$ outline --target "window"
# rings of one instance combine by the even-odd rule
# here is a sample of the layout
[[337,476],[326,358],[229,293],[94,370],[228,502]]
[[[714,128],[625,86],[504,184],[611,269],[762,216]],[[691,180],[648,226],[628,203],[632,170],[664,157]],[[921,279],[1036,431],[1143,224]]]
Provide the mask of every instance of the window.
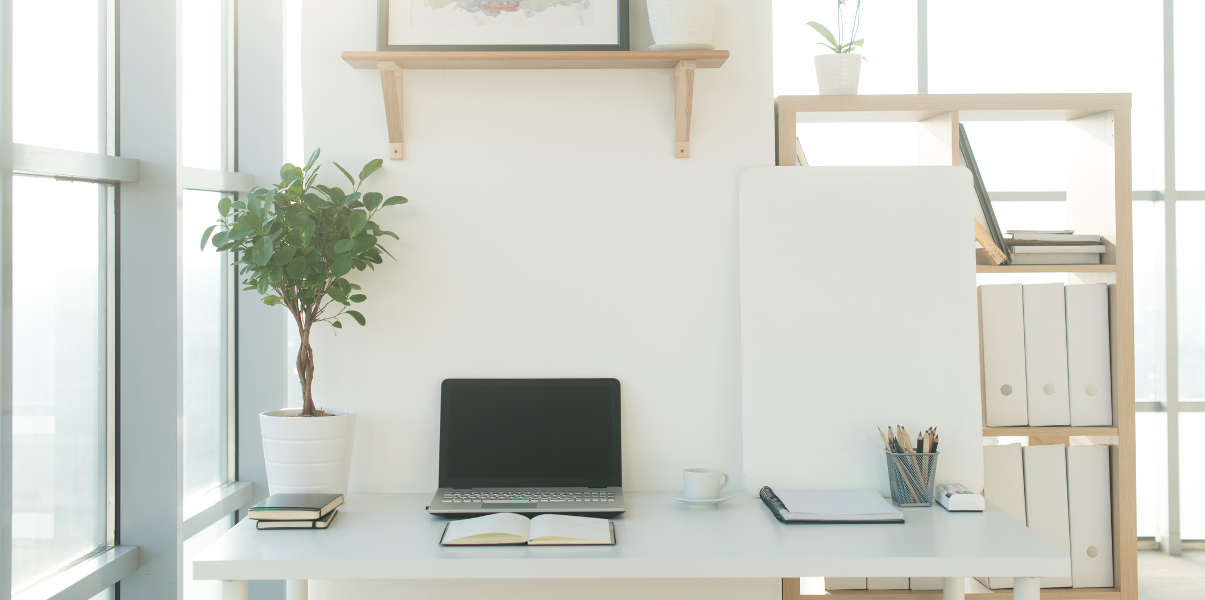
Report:
[[[1180,397],[1182,401],[1205,402],[1205,314],[1195,309],[1205,297],[1205,240],[1198,234],[1205,225],[1205,202],[1195,201],[1182,201],[1177,203],[1176,221],[1178,250],[1177,255],[1179,305],[1184,308],[1178,312],[1179,327],[1180,367],[1179,371]],[[1182,434],[1181,441],[1187,437]]]
[[1196,26],[1205,21],[1205,4],[1197,0],[1176,0],[1174,7],[1175,105],[1182,108],[1175,113],[1176,184],[1179,190],[1205,190],[1205,170],[1201,167],[1205,162],[1205,113],[1199,108],[1205,105],[1205,79],[1201,72],[1201,63],[1205,56],[1205,41],[1196,30]]
[[225,169],[224,148],[226,116],[225,67],[223,11],[225,0],[182,0],[183,20],[187,25],[181,28],[183,53],[182,80],[182,127],[181,145],[184,166],[214,170]]
[[[17,591],[105,545],[110,532],[107,517],[107,423],[110,378],[109,373],[108,291],[110,240],[106,233],[112,214],[106,186],[16,175],[13,179],[13,430],[13,585]],[[54,215],[53,232],[44,226],[50,213]]]

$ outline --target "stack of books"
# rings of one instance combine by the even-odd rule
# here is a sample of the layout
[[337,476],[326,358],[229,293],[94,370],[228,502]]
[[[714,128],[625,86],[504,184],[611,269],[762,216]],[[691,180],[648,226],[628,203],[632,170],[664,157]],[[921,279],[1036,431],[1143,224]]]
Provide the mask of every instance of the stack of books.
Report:
[[343,494],[274,494],[258,504],[248,509],[248,517],[257,521],[256,525],[258,530],[275,529],[324,529],[329,527],[344,499]]
[[1009,230],[1005,243],[1011,257],[1010,264],[1022,265],[1101,264],[1101,255],[1106,251],[1101,236],[1092,234],[1076,234],[1071,230],[1049,231],[1025,230]]

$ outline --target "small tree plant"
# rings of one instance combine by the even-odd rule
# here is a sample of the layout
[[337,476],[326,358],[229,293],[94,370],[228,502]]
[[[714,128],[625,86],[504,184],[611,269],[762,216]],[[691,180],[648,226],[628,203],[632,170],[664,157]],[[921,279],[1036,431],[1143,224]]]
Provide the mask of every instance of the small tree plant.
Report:
[[338,329],[347,317],[362,326],[367,322],[364,315],[351,307],[366,300],[360,286],[347,279],[352,270],[363,271],[383,263],[383,255],[392,256],[381,244],[382,237],[399,238],[394,232],[383,229],[373,220],[383,208],[408,202],[403,196],[384,197],[380,192],[360,192],[364,181],[382,166],[381,158],[367,162],[356,177],[337,163],[333,163],[351,185],[350,192],[336,186],[315,184],[320,150],[313,151],[303,168],[287,163],[280,168],[280,182],[271,188],[255,187],[248,192],[245,201],[224,197],[218,202],[219,221],[205,230],[201,242],[202,249],[210,242],[219,251],[229,252],[247,290],[256,290],[268,306],[283,305],[294,318],[301,341],[295,364],[303,395],[302,416],[320,416],[326,413],[316,410],[312,392],[315,363],[310,337],[314,324],[325,322]]
[[863,46],[864,40],[858,37],[861,24],[862,0],[853,0],[852,16],[847,17],[845,14],[847,6],[852,0],[837,0],[837,34],[835,35],[825,26],[815,21],[810,21],[806,23],[823,37],[824,41],[817,44],[823,46],[838,54],[853,54],[855,49]]

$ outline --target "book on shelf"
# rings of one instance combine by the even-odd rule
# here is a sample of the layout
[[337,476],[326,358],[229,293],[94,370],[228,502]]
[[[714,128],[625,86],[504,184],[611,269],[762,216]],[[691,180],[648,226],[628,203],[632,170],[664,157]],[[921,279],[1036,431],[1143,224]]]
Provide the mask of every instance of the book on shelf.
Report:
[[1005,242],[1011,245],[1032,245],[1055,244],[1098,244],[1102,242],[1102,236],[1098,234],[1075,234],[1073,230],[1048,231],[1038,230],[1008,230],[1008,237]]
[[1101,254],[1105,252],[1105,245],[1020,245],[1011,247],[1014,255],[1029,254]]
[[304,493],[300,494],[274,494],[248,509],[248,517],[257,520],[292,521],[312,521],[326,516],[344,503],[343,494],[317,493]]
[[1018,265],[1096,265],[1101,264],[1101,255],[1085,253],[1059,253],[1055,254],[1015,254],[1011,264]]
[[315,519],[287,520],[256,520],[256,529],[261,530],[292,529],[324,529],[328,528],[338,512],[337,510],[332,510],[323,517]]
[[479,517],[449,522],[445,528],[439,544],[446,546],[525,545],[612,545],[616,544],[613,523],[607,519],[554,514],[545,514],[531,518],[515,513],[497,513]]

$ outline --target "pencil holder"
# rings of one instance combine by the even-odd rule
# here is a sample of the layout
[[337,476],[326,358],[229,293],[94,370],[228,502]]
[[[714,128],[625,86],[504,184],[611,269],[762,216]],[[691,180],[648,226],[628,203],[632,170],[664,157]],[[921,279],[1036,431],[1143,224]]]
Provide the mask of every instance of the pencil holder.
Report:
[[902,507],[915,507],[932,506],[935,493],[935,478],[938,453],[903,453],[885,452],[889,482],[893,502]]

